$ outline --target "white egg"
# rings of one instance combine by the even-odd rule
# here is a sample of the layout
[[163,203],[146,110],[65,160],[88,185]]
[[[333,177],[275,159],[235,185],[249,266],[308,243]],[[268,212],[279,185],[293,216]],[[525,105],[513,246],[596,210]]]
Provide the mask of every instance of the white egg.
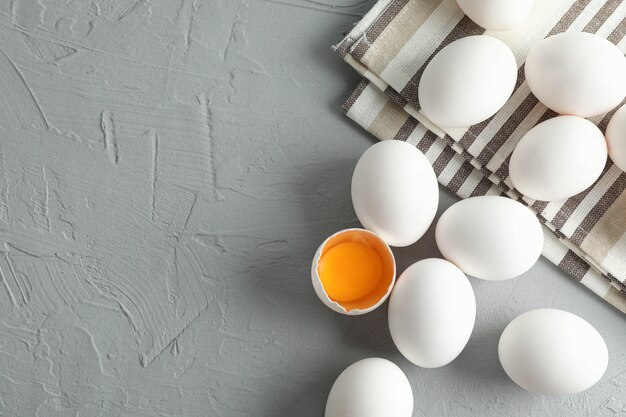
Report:
[[606,129],[606,138],[608,146],[608,153],[615,165],[623,171],[626,171],[626,106],[622,106],[612,117]]
[[459,201],[446,210],[439,219],[435,230],[437,246],[445,258],[456,265],[464,272],[477,278],[488,280],[503,280],[513,278],[525,272],[532,267],[540,256],[543,246],[543,231],[538,219],[527,207],[509,198],[497,196],[480,196]]
[[534,0],[457,0],[458,5],[469,18],[479,25],[488,30],[501,31],[505,31],[510,30],[521,24],[530,14],[534,5]]
[[605,38],[594,34],[582,32],[566,32],[546,38],[532,49],[525,62],[525,75],[528,85],[533,93],[544,105],[558,113],[586,117],[592,117],[608,112],[617,106],[626,96],[626,59],[622,51]]
[[390,298],[388,317],[390,333],[397,348],[408,360],[419,366],[427,368],[441,367],[451,362],[459,355],[466,345],[472,332],[475,320],[476,304],[473,290],[467,278],[460,269],[446,260],[433,258],[420,261],[410,266],[399,278]]
[[352,364],[341,373],[334,383],[328,396],[325,413],[325,417],[411,417],[413,408],[413,394],[408,380],[400,368],[389,360],[378,358],[367,358]]
[[592,122],[578,116],[559,116],[545,121],[535,126],[522,137],[512,154],[509,165],[509,173],[511,181],[516,189],[527,197],[537,200],[548,201],[561,200],[577,194],[591,186],[601,175],[607,160],[607,146],[603,134]]
[[437,211],[439,191],[436,176],[426,157],[414,146],[402,141],[388,140],[377,143],[366,150],[357,163],[352,178],[351,192],[354,209],[362,225],[375,233],[390,245],[399,247],[413,244],[424,234],[432,222]]
[[458,128],[467,127],[483,121],[494,115],[505,103],[513,92],[517,77],[517,65],[513,53],[505,43],[493,37],[481,35],[464,37],[449,44],[433,57],[425,69],[419,83],[418,94],[422,113],[433,122],[441,127]]
[[583,319],[571,313],[555,309],[537,309],[522,314],[509,323],[501,335],[498,348],[500,361],[505,371],[512,380],[526,390],[542,395],[568,395],[578,393],[589,388],[601,379],[608,365],[608,349],[602,337],[593,326]]

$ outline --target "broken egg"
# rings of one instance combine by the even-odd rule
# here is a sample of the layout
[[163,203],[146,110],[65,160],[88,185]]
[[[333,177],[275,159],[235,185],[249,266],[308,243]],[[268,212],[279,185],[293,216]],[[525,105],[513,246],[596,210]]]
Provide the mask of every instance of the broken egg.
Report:
[[395,281],[396,270],[394,256],[389,247],[381,238],[371,231],[356,228],[343,230],[334,234],[324,241],[318,249],[313,259],[311,273],[313,286],[319,298],[326,306],[339,313],[350,315],[357,315],[364,314],[373,310],[382,304],[388,297]]

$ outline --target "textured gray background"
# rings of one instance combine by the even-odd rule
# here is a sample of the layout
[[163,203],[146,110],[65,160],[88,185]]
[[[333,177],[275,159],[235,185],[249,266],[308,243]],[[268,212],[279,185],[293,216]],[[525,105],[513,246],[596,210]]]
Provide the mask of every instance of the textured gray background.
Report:
[[[339,106],[359,80],[328,48],[374,2],[299,0],[1,0],[0,5],[0,359],[0,416],[265,416],[290,417],[322,416],[326,397],[335,377],[350,363],[369,356],[387,357],[400,365],[410,378],[415,394],[415,416],[625,415],[626,411],[626,318],[542,260],[524,277],[496,284],[472,280],[478,303],[477,325],[466,349],[454,363],[437,371],[414,368],[396,352],[387,330],[386,307],[356,319],[335,314],[318,302],[309,282],[310,259],[319,243],[333,231],[357,225],[349,197],[350,174],[358,157],[374,140],[339,114]],[[606,337],[612,359],[604,380],[585,394],[563,398],[545,398],[527,394],[508,380],[497,362],[497,340],[506,323],[522,311],[547,306],[564,308],[586,318]],[[431,232],[415,246],[396,251],[400,271],[418,259],[437,255]],[[455,200],[443,191],[441,209]]]

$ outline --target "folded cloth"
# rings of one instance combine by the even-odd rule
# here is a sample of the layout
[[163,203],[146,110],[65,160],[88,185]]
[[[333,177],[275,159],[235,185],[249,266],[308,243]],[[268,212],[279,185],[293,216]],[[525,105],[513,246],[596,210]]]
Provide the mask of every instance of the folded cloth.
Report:
[[[556,115],[535,99],[524,79],[523,62],[531,47],[544,38],[563,31],[583,31],[596,33],[616,44],[622,51],[626,51],[626,2],[619,0],[558,0],[537,2],[532,14],[519,28],[505,32],[485,31],[464,15],[454,0],[380,0],[334,49],[364,78],[342,109],[350,118],[381,140],[393,139],[407,141],[422,150],[432,164],[440,183],[463,198],[480,195],[502,194],[521,202],[534,211],[544,227],[545,242],[543,255],[574,278],[626,314],[626,175],[609,160],[601,177],[592,187],[567,200],[548,202],[537,201],[524,197],[512,187],[508,173],[508,161],[516,144],[526,132],[538,123]],[[421,75],[430,59],[447,44],[463,36],[486,34],[500,39],[510,46],[520,67],[517,83],[512,96],[501,110],[490,119],[466,129],[445,129],[428,120],[420,111],[417,89]],[[592,119],[603,131],[612,114]]]

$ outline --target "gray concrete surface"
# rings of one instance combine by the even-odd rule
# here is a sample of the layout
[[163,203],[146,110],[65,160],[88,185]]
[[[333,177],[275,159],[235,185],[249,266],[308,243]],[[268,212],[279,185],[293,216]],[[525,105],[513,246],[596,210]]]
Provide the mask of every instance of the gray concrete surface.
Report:
[[[364,317],[343,317],[319,303],[309,283],[309,261],[319,243],[333,231],[357,225],[349,197],[350,174],[357,159],[374,140],[338,113],[339,106],[359,80],[328,48],[374,3],[370,0],[221,0],[5,0],[0,3],[0,339],[0,416],[157,416],[290,417],[322,416],[327,393],[336,377],[348,364],[368,356],[387,357],[400,365],[410,378],[415,396],[415,416],[617,416],[626,414],[626,322],[623,316],[543,260],[524,276],[501,284],[472,280],[478,303],[477,325],[467,348],[453,364],[435,371],[412,367],[393,347],[386,324],[386,306]],[[564,308],[585,317],[605,336],[611,354],[610,366],[603,381],[584,394],[563,398],[538,397],[522,391],[506,378],[496,358],[497,338],[507,322],[522,311],[545,306]],[[396,251],[400,270],[422,258],[437,255],[432,231],[416,245]],[[441,210],[455,199],[443,191]]]

